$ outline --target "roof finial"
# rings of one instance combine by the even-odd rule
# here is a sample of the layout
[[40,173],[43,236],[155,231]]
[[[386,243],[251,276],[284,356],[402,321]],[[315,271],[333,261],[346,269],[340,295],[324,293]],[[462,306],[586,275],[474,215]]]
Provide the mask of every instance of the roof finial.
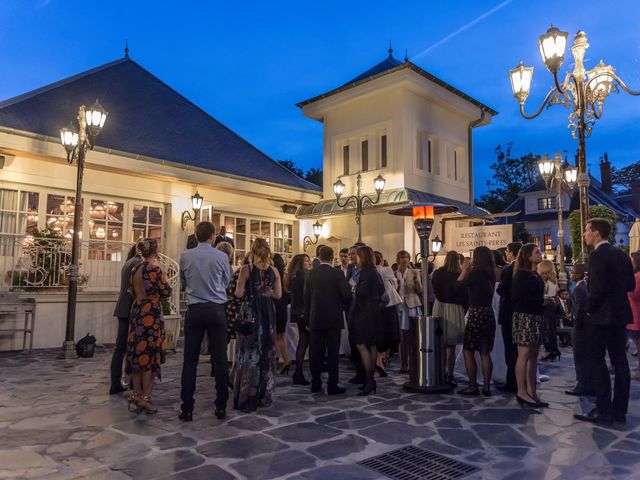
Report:
[[389,50],[388,48],[389,57],[390,59],[393,55],[392,54],[393,52],[391,40],[389,42]]
[[124,51],[125,55],[124,56],[125,58],[129,58],[129,50],[128,45],[128,41],[126,38],[125,43],[125,47]]
[[405,48],[405,55],[404,62],[407,63],[409,61],[408,56],[408,48]]

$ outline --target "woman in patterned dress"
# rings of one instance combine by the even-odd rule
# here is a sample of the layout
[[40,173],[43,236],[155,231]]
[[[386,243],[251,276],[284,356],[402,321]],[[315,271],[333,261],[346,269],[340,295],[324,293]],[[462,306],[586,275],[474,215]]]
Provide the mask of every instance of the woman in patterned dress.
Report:
[[276,351],[276,316],[274,299],[279,299],[282,295],[282,285],[278,271],[271,264],[271,253],[267,240],[258,237],[252,244],[251,251],[250,264],[242,267],[238,280],[235,295],[239,298],[249,297],[255,317],[254,331],[246,336],[237,331],[233,401],[234,408],[246,412],[255,411],[258,406],[267,406],[271,404],[275,385],[274,374]]
[[131,310],[127,352],[126,373],[130,374],[133,390],[129,398],[129,404],[134,403],[138,408],[150,414],[156,413],[157,409],[151,401],[151,396],[154,386],[155,378],[161,378],[161,361],[164,337],[164,322],[162,311],[161,299],[171,296],[171,289],[166,276],[155,263],[157,256],[158,245],[155,239],[147,238],[142,241],[140,252],[144,261],[133,270],[131,282],[134,299]]

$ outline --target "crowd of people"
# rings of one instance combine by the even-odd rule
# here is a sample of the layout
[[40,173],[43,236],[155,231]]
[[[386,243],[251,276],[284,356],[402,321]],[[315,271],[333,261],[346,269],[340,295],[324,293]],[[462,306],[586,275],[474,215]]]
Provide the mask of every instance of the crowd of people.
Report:
[[[400,250],[392,265],[369,246],[360,243],[340,251],[338,265],[334,265],[335,253],[331,247],[319,245],[314,258],[298,253],[286,263],[280,255],[272,254],[267,239],[255,238],[241,268],[233,271],[234,248],[232,240],[208,222],[200,222],[180,259],[180,278],[186,301],[184,357],[181,379],[181,420],[191,422],[195,403],[196,371],[204,336],[208,339],[216,390],[215,417],[224,419],[230,392],[233,408],[248,413],[273,402],[276,374],[289,375],[291,365],[286,339],[288,322],[297,327],[298,338],[291,381],[316,393],[323,391],[323,372],[327,372],[326,395],[342,395],[347,391],[340,384],[338,363],[343,328],[348,332],[349,356],[357,372],[348,382],[359,384],[361,397],[377,392],[376,376],[385,377],[392,357],[398,355],[400,374],[409,373],[410,321],[424,310],[443,319],[443,340],[445,348],[445,381],[453,387],[462,379],[455,371],[457,348],[460,344],[468,383],[456,393],[467,396],[492,396],[491,385],[513,394],[522,408],[544,408],[550,405],[539,396],[538,361],[560,361],[560,345],[573,347],[577,384],[566,394],[596,396],[596,407],[586,415],[576,414],[575,419],[604,424],[626,421],[631,376],[625,349],[628,338],[640,348],[640,252],[632,253],[630,258],[606,241],[611,230],[608,221],[595,218],[588,222],[583,236],[592,249],[588,264],[576,263],[571,269],[572,292],[560,285],[553,262],[544,259],[538,245],[513,242],[504,249],[476,248],[470,258],[451,250],[447,252],[443,265],[432,273],[433,264],[412,265],[410,252]],[[158,411],[151,399],[155,379],[160,377],[163,358],[163,326],[161,300],[172,293],[166,277],[154,263],[158,246],[153,239],[145,239],[134,245],[122,270],[122,288],[114,315],[119,319],[118,335],[111,366],[111,394],[125,391],[120,381],[123,361],[130,380],[129,407],[152,414]],[[422,305],[423,291],[421,268],[427,268],[427,306]],[[233,358],[227,359],[228,341],[236,343]],[[501,383],[497,383],[494,368],[505,371]],[[611,399],[610,369],[616,375]],[[640,380],[640,363],[632,378]],[[607,368],[605,356],[607,352],[612,366]],[[478,383],[478,364],[483,384]],[[305,373],[307,353],[310,361]],[[541,345],[546,353],[540,357]]]

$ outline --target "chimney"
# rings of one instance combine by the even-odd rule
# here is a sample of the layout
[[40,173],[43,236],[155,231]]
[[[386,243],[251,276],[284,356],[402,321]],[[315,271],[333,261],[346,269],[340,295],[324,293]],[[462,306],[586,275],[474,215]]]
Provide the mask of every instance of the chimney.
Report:
[[640,179],[634,179],[631,183],[631,206],[633,211],[635,212],[636,216],[640,216]]
[[600,172],[602,189],[605,193],[612,194],[612,186],[611,165],[608,159],[608,155],[609,154],[605,153],[600,162]]

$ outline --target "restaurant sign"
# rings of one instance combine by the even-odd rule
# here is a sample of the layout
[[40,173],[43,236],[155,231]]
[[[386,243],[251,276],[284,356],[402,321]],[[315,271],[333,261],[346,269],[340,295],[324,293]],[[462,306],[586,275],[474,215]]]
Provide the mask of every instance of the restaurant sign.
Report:
[[493,250],[494,249],[505,247],[512,242],[512,225],[493,225],[489,226],[480,226],[455,228],[453,232],[453,242],[452,250],[461,251],[465,251],[472,250],[480,246],[485,246]]

